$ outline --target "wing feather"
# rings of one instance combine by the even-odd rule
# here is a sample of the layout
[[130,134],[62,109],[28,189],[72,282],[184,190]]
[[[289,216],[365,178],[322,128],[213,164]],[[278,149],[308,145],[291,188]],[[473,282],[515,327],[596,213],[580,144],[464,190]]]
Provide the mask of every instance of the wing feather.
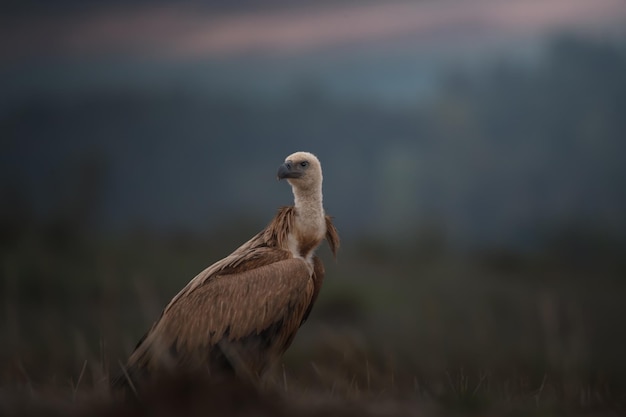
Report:
[[334,257],[336,258],[337,254],[340,244],[340,239],[337,230],[334,225],[330,216],[325,216],[326,226],[326,235],[325,237],[330,247]]
[[157,365],[154,361],[164,362],[163,356],[175,351],[177,357],[170,359],[180,363],[189,362],[200,363],[206,360],[208,350],[222,342],[234,342],[259,335],[268,329],[273,328],[271,344],[279,354],[287,348],[310,306],[316,288],[309,267],[303,259],[291,258],[239,272],[217,274],[191,290],[180,294],[169,305],[142,344],[131,357],[130,361],[150,362],[141,365],[150,368]]

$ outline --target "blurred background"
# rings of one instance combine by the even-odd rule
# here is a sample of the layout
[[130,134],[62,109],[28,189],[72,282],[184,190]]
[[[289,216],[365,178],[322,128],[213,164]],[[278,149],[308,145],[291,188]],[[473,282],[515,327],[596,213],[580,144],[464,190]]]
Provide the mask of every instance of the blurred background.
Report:
[[576,404],[624,397],[626,334],[626,163],[626,6],[622,0],[321,1],[211,2],[118,1],[100,2],[27,0],[6,2],[0,20],[0,368],[2,384],[71,384],[86,367],[95,386],[116,370],[171,297],[200,270],[224,256],[263,227],[281,205],[292,204],[288,186],[275,180],[275,171],[286,155],[301,149],[315,153],[323,163],[325,206],[342,235],[342,249],[336,262],[322,249],[328,275],[316,309],[284,360],[294,379],[352,392],[356,380],[372,388],[374,372],[381,387],[433,393],[462,391],[463,377],[482,391],[485,372],[510,378],[524,394],[550,385],[555,398],[571,398]]

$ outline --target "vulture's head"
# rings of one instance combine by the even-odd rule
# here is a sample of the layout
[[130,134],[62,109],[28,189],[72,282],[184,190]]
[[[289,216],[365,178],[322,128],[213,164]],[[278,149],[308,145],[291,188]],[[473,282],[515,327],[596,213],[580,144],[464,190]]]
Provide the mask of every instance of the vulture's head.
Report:
[[278,170],[277,176],[278,180],[285,179],[291,184],[294,189],[298,189],[303,191],[308,190],[316,190],[321,187],[323,176],[322,178],[321,164],[315,155],[307,152],[297,152],[288,156]]

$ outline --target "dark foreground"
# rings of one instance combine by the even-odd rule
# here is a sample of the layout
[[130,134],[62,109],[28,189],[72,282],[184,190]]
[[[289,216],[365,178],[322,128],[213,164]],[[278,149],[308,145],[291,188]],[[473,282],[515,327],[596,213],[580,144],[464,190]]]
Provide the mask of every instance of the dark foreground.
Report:
[[292,416],[432,416],[463,415],[500,416],[626,416],[626,304],[623,300],[626,289],[625,246],[598,236],[568,234],[533,252],[521,253],[498,251],[463,254],[452,251],[436,239],[412,242],[393,248],[376,240],[349,242],[335,264],[326,251],[327,278],[315,308],[280,364],[260,388],[181,375],[151,387],[139,401],[126,401],[109,393],[109,382],[166,303],[195,274],[244,239],[239,237],[232,242],[195,240],[191,238],[161,239],[142,235],[118,242],[84,242],[60,244],[57,240],[28,239],[4,251],[0,285],[0,416],[139,416],[143,415]]
[[[28,382],[14,387],[3,387],[0,391],[0,415],[5,416],[275,416],[457,416],[465,415],[500,416],[617,416],[626,413],[623,390],[613,382],[597,380],[593,383],[576,378],[565,380],[562,375],[554,378],[546,374],[538,381],[521,374],[511,377],[496,376],[491,372],[467,373],[463,369],[445,372],[439,380],[435,377],[429,381],[415,375],[410,381],[406,373],[385,376],[375,369],[365,369],[363,375],[355,375],[349,380],[339,379],[340,370],[321,369],[313,363],[309,375],[302,374],[303,380],[287,373],[284,368],[258,387],[232,379],[212,380],[201,375],[175,375],[156,382],[137,393],[108,392],[107,381],[86,382],[88,371],[83,370],[78,381],[67,384],[36,386]],[[325,380],[333,371],[336,381]]]

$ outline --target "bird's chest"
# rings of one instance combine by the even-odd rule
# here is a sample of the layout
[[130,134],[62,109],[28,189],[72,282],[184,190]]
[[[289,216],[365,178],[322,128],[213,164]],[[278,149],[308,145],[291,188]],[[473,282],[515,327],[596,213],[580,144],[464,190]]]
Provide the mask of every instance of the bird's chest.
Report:
[[313,231],[305,232],[296,230],[289,234],[288,241],[288,248],[294,258],[302,258],[312,267],[313,263],[312,260],[315,250],[319,245],[324,235],[319,229]]
[[313,264],[312,259],[315,250],[319,245],[324,237],[326,232],[326,223],[322,208],[307,207],[306,209],[299,209],[296,213],[293,226],[289,232],[288,237],[288,248],[294,257],[304,259],[312,268]]

